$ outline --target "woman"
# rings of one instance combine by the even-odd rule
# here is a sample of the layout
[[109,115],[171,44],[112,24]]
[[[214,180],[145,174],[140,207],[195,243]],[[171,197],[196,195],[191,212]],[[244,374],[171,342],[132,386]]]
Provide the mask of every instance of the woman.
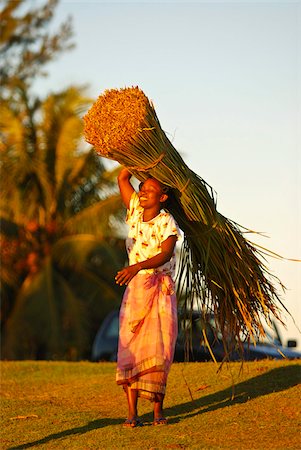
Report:
[[177,309],[175,291],[173,278],[175,273],[175,244],[180,235],[178,227],[172,215],[162,209],[164,203],[168,198],[167,189],[157,179],[149,178],[141,185],[138,195],[135,191],[130,181],[131,173],[124,167],[118,177],[118,183],[123,201],[128,211],[126,221],[129,226],[129,232],[126,244],[129,260],[129,266],[118,272],[116,276],[116,282],[120,285],[127,285],[120,311],[120,326],[116,377],[117,383],[123,386],[127,396],[128,406],[128,417],[124,425],[128,427],[142,426],[142,421],[138,418],[137,406],[138,395],[154,402],[154,425],[166,424],[167,420],[163,415],[163,403],[167,378],[173,358],[177,332]]

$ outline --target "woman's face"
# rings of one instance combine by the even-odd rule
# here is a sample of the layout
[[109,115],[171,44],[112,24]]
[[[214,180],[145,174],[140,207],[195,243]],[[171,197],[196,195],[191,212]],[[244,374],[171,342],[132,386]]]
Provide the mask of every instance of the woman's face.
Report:
[[161,203],[165,201],[167,197],[162,191],[162,187],[158,181],[154,179],[147,179],[141,186],[138,194],[141,206],[145,209],[146,208],[161,207]]

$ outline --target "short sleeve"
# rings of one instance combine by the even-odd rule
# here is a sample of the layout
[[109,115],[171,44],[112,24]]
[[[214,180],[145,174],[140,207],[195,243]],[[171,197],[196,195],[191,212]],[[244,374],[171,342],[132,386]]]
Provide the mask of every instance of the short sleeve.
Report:
[[126,218],[126,222],[128,225],[132,225],[133,223],[137,221],[138,216],[140,215],[142,211],[142,207],[140,205],[139,198],[138,194],[134,191],[132,194],[127,212]]
[[167,213],[163,215],[161,227],[161,240],[162,242],[166,240],[169,236],[173,236],[174,234],[179,240],[180,236],[180,230],[177,223],[172,215],[168,213]]

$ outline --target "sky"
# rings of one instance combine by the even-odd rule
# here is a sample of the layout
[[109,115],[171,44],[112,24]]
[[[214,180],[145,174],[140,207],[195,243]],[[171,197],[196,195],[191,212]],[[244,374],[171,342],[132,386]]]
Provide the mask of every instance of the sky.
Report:
[[[193,2],[161,1],[119,2],[60,0],[53,23],[54,28],[70,14],[73,19],[75,49],[62,55],[48,66],[49,77],[37,81],[35,89],[44,95],[71,85],[86,85],[89,96],[94,100],[106,89],[138,85],[153,102],[162,127],[184,159],[187,165],[213,187],[217,194],[219,212],[246,227],[263,233],[268,237],[254,236],[252,240],[286,258],[301,259],[301,65],[301,1],[197,1]],[[281,297],[296,321],[297,327],[287,314],[282,314],[288,329],[280,328],[284,340],[296,338],[301,349],[301,282],[301,263],[268,258],[268,266],[272,273],[279,277],[288,290]]]

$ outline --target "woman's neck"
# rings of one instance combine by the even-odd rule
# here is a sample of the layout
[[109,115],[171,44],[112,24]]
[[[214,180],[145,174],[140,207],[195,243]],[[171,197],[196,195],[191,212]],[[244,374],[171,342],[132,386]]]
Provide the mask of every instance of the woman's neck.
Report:
[[158,208],[144,209],[143,216],[143,221],[146,222],[150,221],[151,220],[157,216],[160,212],[161,208],[160,207]]

